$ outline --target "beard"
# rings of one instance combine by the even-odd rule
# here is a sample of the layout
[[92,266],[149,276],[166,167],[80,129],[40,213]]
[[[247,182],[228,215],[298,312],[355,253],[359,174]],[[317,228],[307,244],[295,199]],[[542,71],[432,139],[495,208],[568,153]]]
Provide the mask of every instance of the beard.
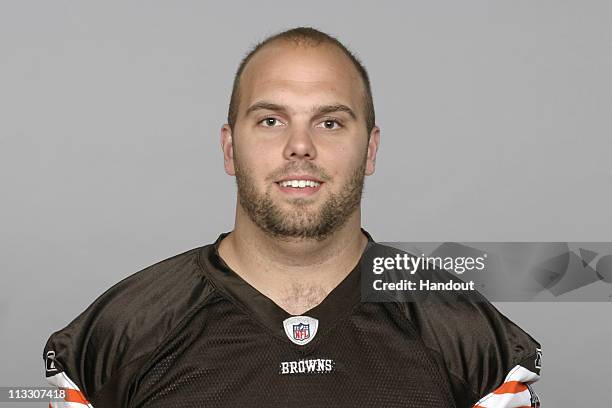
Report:
[[[235,171],[239,204],[253,222],[267,234],[276,238],[287,239],[314,239],[320,242],[344,225],[350,216],[360,206],[364,182],[366,161],[365,157],[357,167],[353,169],[347,180],[338,193],[330,193],[318,210],[311,209],[310,198],[295,198],[289,201],[291,208],[285,209],[273,200],[270,191],[273,186],[269,187],[265,192],[258,191],[248,169],[243,169],[234,155]],[[299,169],[293,167],[284,169],[280,175],[287,174],[291,171],[301,170],[316,175],[325,174],[320,169],[310,162],[303,162]],[[325,182],[330,178],[321,177]],[[266,179],[272,181],[273,176]]]

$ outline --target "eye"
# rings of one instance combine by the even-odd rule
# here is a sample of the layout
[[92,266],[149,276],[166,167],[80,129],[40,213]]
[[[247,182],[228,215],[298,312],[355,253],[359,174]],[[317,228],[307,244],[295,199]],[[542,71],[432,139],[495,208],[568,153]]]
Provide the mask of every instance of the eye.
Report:
[[337,120],[333,119],[327,119],[318,124],[317,127],[322,127],[328,130],[336,130],[342,127],[342,126]]
[[258,123],[263,125],[265,127],[276,127],[283,123],[281,121],[277,119],[272,117],[267,117],[269,118],[265,118],[259,122]]

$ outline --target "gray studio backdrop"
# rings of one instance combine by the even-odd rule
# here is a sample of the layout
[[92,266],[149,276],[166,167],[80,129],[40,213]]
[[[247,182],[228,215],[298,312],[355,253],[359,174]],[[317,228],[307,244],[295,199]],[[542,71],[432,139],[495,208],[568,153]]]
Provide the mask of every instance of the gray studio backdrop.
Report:
[[[380,241],[612,241],[611,196],[612,27],[610,2],[581,1],[291,2],[282,1],[234,2],[134,2],[4,1],[0,2],[0,262],[2,281],[0,288],[0,385],[45,385],[41,351],[48,335],[64,326],[113,283],[157,261],[210,242],[233,226],[234,180],[223,173],[218,131],[225,119],[233,72],[246,50],[266,35],[296,25],[312,25],[338,36],[361,57],[371,74],[378,123],[383,133],[376,174],[366,180],[363,225]],[[611,303],[500,303],[499,309],[544,344],[543,377],[537,387],[546,407],[610,406]]]

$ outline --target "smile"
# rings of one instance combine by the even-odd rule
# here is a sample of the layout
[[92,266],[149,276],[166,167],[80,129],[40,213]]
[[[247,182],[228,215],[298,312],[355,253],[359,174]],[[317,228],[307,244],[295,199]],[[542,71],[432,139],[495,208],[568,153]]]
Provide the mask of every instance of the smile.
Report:
[[319,180],[315,180],[312,176],[301,176],[293,175],[276,182],[281,192],[292,197],[307,197],[316,194],[321,189],[323,182]]
[[300,188],[313,187],[319,187],[321,183],[311,180],[285,180],[277,183],[282,187]]

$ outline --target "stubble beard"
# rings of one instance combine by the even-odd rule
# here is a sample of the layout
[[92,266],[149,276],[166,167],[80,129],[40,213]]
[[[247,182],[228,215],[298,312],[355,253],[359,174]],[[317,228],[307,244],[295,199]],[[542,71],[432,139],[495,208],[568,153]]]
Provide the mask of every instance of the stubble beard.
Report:
[[270,192],[272,185],[263,193],[257,190],[248,170],[241,167],[235,157],[235,171],[238,194],[238,203],[253,222],[267,234],[278,239],[314,239],[320,242],[344,225],[348,219],[359,207],[361,200],[364,182],[366,159],[362,160],[358,167],[354,169],[346,183],[339,192],[329,194],[325,201],[318,210],[309,210],[309,199],[301,198],[294,198],[290,202],[291,209],[286,209],[274,202]]

